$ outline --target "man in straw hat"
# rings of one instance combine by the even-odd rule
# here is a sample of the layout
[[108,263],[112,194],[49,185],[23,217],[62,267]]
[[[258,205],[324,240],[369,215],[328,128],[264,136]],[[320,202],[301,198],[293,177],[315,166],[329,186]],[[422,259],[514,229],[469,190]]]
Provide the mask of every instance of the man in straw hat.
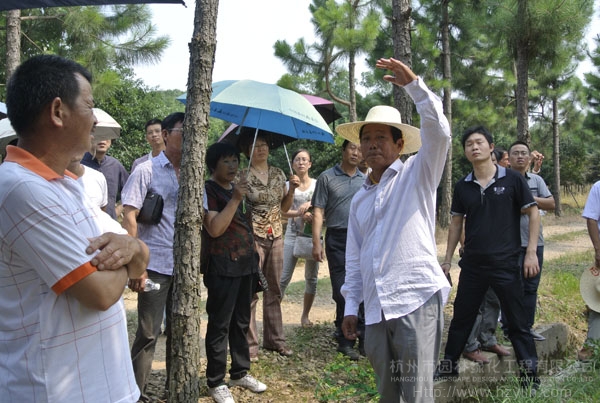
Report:
[[593,354],[592,341],[597,343],[600,339],[600,221],[600,181],[595,183],[590,191],[582,216],[586,219],[588,231],[591,240],[595,250],[595,259],[593,267],[584,271],[581,277],[580,284],[580,290],[582,297],[588,308],[588,333],[585,345],[578,353],[578,359],[582,361],[589,360]]
[[[357,311],[360,302],[364,300],[365,312],[365,351],[378,377],[378,390],[382,401],[433,402],[433,365],[437,361],[443,327],[443,307],[451,287],[438,263],[434,236],[436,189],[441,178],[451,135],[448,122],[444,115],[441,101],[408,66],[396,59],[378,59],[376,67],[391,70],[395,75],[385,75],[384,80],[404,88],[414,101],[421,118],[421,130],[402,123],[399,111],[389,106],[372,107],[364,121],[340,125],[337,129],[339,135],[361,146],[363,156],[372,169],[365,183],[352,200],[348,230],[346,254],[346,277],[342,292],[346,300],[345,315],[342,327],[346,338],[356,338]],[[419,151],[422,143],[422,151],[403,162],[398,156]]]

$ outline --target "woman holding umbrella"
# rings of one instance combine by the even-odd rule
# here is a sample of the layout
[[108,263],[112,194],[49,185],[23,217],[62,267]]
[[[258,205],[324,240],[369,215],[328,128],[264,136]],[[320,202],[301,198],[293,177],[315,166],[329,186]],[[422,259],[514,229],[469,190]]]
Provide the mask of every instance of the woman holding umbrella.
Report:
[[[283,265],[283,230],[281,222],[281,212],[287,212],[292,205],[295,191],[301,182],[295,174],[290,177],[288,190],[286,190],[286,177],[282,170],[268,164],[270,145],[270,140],[269,136],[259,131],[255,136],[242,136],[239,143],[241,149],[250,160],[250,168],[242,171],[241,175],[246,175],[248,179],[247,207],[251,209],[256,251],[259,255],[259,265],[266,278],[268,287],[263,294],[263,349],[275,351],[284,356],[289,356],[293,353],[286,345],[282,322],[280,281]],[[256,308],[258,297],[255,293],[252,300],[250,328],[248,334],[248,342],[252,362],[258,359],[258,337],[256,325]]]
[[[281,290],[283,295],[292,277],[298,259],[293,254],[297,233],[307,233],[306,228],[312,221],[312,214],[310,210],[312,196],[314,192],[316,183],[316,179],[309,177],[309,170],[312,164],[310,153],[305,149],[301,149],[292,154],[292,167],[300,181],[299,187],[295,189],[293,206],[282,216],[288,218],[288,223],[284,240],[284,255],[283,272],[281,280]],[[301,319],[301,326],[306,327],[312,325],[309,319],[309,313],[315,297],[317,287],[319,263],[312,259],[305,259],[305,289]],[[312,229],[308,232],[312,237]]]

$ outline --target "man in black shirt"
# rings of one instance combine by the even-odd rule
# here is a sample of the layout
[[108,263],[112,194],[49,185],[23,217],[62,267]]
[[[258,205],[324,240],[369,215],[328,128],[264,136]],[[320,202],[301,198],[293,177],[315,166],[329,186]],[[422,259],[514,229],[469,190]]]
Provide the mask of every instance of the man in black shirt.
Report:
[[540,219],[538,209],[525,179],[517,172],[494,164],[490,157],[494,147],[492,137],[484,127],[477,127],[466,131],[462,138],[465,155],[473,167],[473,171],[456,184],[451,208],[452,219],[448,235],[446,255],[442,268],[447,273],[465,221],[465,238],[464,253],[459,263],[461,271],[454,307],[454,315],[450,325],[444,358],[436,371],[437,378],[447,375],[457,375],[459,359],[476,317],[478,309],[489,286],[494,290],[509,321],[509,335],[519,364],[522,386],[538,388],[539,380],[537,376],[537,352],[523,313],[523,281],[518,259],[521,244],[520,233],[520,215],[526,213],[529,217],[529,240],[523,264],[523,276],[532,278],[540,271],[536,253]]

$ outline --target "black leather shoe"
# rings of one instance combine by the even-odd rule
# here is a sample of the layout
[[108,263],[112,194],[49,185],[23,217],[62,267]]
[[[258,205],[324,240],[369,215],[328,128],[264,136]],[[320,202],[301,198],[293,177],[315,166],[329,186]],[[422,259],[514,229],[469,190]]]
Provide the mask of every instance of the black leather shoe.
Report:
[[337,351],[341,353],[347,357],[349,359],[353,361],[358,361],[360,357],[358,352],[355,350],[350,346],[338,346]]
[[450,360],[445,359],[440,361],[440,362],[436,368],[433,379],[435,381],[442,381],[453,380],[457,378],[459,374],[456,366],[452,364]]
[[532,329],[530,329],[530,333],[535,341],[545,341],[546,339],[543,335],[539,333]]

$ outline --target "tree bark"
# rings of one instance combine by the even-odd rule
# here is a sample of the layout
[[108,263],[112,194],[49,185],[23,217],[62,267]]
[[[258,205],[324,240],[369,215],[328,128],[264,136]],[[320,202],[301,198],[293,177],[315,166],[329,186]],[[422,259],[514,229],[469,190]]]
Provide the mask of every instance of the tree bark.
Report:
[[[394,57],[410,67],[412,66],[412,58],[410,28],[412,9],[410,5],[410,0],[392,0],[393,9],[392,16],[392,33]],[[393,92],[394,104],[401,114],[402,121],[407,124],[412,124],[413,103],[405,90],[397,86],[393,86]]]
[[[442,33],[443,75],[445,84],[443,90],[443,103],[444,113],[449,123],[451,131],[452,125],[452,102],[451,98],[452,88],[451,59],[450,41],[449,24],[450,26],[448,8],[450,0],[442,0],[442,18],[441,35]],[[449,146],[440,187],[441,195],[439,199],[438,214],[438,222],[441,228],[448,228],[450,223],[451,198],[452,190],[452,146]]]
[[21,23],[20,18],[21,14],[21,10],[11,10],[6,12],[6,83],[8,83],[11,75],[20,63],[21,43]]
[[555,95],[552,100],[553,114],[552,120],[553,138],[553,154],[554,176],[555,189],[553,189],[553,196],[555,200],[555,211],[554,209],[555,216],[559,217],[562,215],[561,200],[560,164],[560,146],[559,131],[558,112],[559,114],[558,105],[558,99]]
[[350,103],[350,107],[349,111],[350,115],[349,117],[351,122],[357,121],[356,89],[355,76],[356,67],[355,56],[356,52],[352,51],[349,54],[349,89]]
[[201,383],[200,368],[201,348],[200,317],[201,281],[200,264],[201,236],[200,232],[203,216],[204,163],[208,134],[211,87],[216,45],[216,29],[218,6],[218,0],[196,0],[196,6],[193,36],[190,45],[190,66],[189,70],[186,115],[184,126],[183,153],[175,228],[174,247],[175,262],[173,288],[173,304],[171,308],[171,348],[166,350],[170,357],[167,378],[169,393],[168,402],[197,402],[200,396]]
[[517,130],[518,140],[523,141],[529,145],[531,141],[528,123],[528,81],[529,59],[529,40],[527,32],[528,16],[528,12],[527,0],[518,0],[518,18],[520,21],[519,25],[521,28],[521,35],[516,41],[517,92],[516,102],[517,114]]

